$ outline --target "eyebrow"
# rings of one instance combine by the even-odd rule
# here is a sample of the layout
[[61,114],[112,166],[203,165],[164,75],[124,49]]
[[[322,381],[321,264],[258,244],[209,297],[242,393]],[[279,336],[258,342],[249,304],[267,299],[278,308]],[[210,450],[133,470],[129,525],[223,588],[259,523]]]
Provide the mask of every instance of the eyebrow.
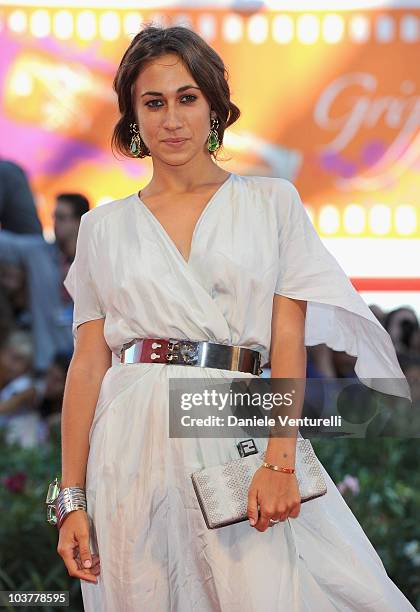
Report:
[[[184,91],[188,89],[192,88],[200,90],[200,88],[196,86],[190,85],[184,85],[176,90],[176,93]],[[160,92],[152,91],[148,91],[142,94],[141,93],[141,97],[148,95],[162,96],[165,95]]]

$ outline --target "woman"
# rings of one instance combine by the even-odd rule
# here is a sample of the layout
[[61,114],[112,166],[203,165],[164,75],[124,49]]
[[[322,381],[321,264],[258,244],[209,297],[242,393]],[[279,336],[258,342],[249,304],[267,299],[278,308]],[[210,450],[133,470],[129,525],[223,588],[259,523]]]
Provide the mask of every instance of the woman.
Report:
[[[296,189],[285,179],[246,176],[225,172],[212,161],[225,129],[239,117],[239,110],[231,101],[222,60],[197,34],[182,26],[163,29],[148,26],[133,39],[122,60],[114,81],[121,115],[112,140],[124,154],[153,158],[153,179],[142,191],[89,211],[82,217],[75,260],[64,283],[74,298],[74,355],[67,379],[62,418],[62,487],[86,488],[87,512],[82,508],[69,513],[60,527],[58,549],[71,576],[80,577],[85,609],[94,612],[136,611],[189,612],[284,610],[367,610],[371,611],[414,610],[388,577],[376,552],[324,469],[328,494],[301,506],[296,477],[260,466],[249,488],[248,521],[208,531],[190,481],[191,472],[239,457],[231,438],[170,438],[168,431],[168,380],[177,377],[256,377],[248,371],[155,362],[120,363],[119,353],[136,338],[205,340],[254,349],[262,354],[262,365],[271,357],[272,376],[302,378],[305,374],[305,345],[324,343],[359,356],[355,372],[371,386],[380,385],[370,377],[397,379],[397,395],[410,395],[388,336],[319,239],[304,210]],[[270,439],[265,460],[286,467],[294,466],[296,439]],[[92,562],[91,569],[81,569],[84,561]]]

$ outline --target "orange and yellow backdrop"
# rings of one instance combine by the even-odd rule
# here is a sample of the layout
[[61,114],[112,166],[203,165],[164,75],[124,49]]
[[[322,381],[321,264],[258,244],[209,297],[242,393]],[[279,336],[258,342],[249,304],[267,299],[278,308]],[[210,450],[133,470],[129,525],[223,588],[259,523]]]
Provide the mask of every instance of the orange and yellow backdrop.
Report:
[[147,2],[119,1],[121,2],[3,2],[0,6],[0,156],[19,162],[29,174],[46,235],[51,231],[51,214],[55,195],[61,191],[83,191],[95,206],[134,192],[148,182],[152,172],[150,160],[115,159],[109,147],[112,128],[117,119],[117,105],[111,82],[125,48],[144,22],[191,26],[212,45],[225,60],[233,99],[243,115],[225,134],[224,168],[240,173],[284,176],[295,183],[318,232],[367,299],[388,308],[406,303],[420,310],[420,98],[419,94],[420,36],[420,2],[283,2]]

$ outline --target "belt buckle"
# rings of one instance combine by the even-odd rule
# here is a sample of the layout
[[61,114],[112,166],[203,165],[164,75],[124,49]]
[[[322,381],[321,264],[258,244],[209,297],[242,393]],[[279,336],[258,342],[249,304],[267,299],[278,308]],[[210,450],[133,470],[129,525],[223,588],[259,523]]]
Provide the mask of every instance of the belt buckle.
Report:
[[194,365],[198,359],[198,346],[196,342],[185,340],[181,340],[170,338],[168,341],[168,351],[166,355],[166,360],[170,362],[175,361],[179,363],[180,359],[184,365]]

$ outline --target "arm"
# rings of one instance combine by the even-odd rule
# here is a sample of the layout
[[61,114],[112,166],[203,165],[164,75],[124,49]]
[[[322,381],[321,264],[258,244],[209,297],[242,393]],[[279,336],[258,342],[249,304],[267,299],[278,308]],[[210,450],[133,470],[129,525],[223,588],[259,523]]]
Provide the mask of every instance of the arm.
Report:
[[[292,416],[300,416],[303,403],[304,385],[294,383],[304,382],[306,374],[306,351],[304,341],[304,333],[306,310],[306,301],[294,300],[281,295],[275,295],[273,303],[271,348],[270,353],[272,378],[277,379],[287,378],[302,379],[293,383],[296,392],[293,404],[287,411]],[[248,491],[248,516],[251,524],[259,531],[265,531],[268,527],[270,518],[281,520],[297,517],[300,511],[300,495],[296,475],[273,471],[262,466],[256,470]],[[269,463],[294,468],[296,449],[296,433],[296,428],[289,429],[287,437],[270,437],[267,446],[265,460]],[[281,380],[273,380],[271,392],[284,391],[284,386],[289,387],[288,383]],[[278,407],[274,407],[271,413],[278,411]]]
[[[62,467],[61,488],[74,487],[85,489],[87,463],[89,452],[89,433],[105,373],[112,364],[111,353],[104,336],[106,309],[93,273],[98,256],[95,229],[96,210],[92,209],[82,215],[77,239],[75,258],[63,282],[74,302],[72,329],[74,340],[74,352],[68,371],[64,393],[61,422],[62,446]],[[68,571],[71,576],[95,582],[99,569],[99,556],[90,554],[90,533],[87,509],[73,510],[67,514],[59,529],[59,539],[57,550],[63,559]]]
[[[89,434],[103,378],[112,361],[111,352],[105,340],[103,331],[105,318],[86,321],[77,327],[77,339],[73,356],[68,371],[64,394],[61,423],[62,443],[62,469],[61,488],[74,486],[85,488],[86,469],[89,450]],[[70,576],[96,583],[100,571],[99,556],[91,553],[89,538],[89,525],[86,510],[74,510],[66,517],[59,531],[58,553],[62,557]]]
[[[288,298],[275,293],[273,303],[270,358],[271,364],[271,379],[284,378],[301,379],[294,385],[296,392],[293,406],[288,409],[287,414],[294,418],[301,417],[304,395],[304,380],[306,376],[306,348],[304,343],[305,321],[307,302]],[[289,427],[287,437],[271,437],[267,445],[265,460],[270,463],[287,467],[295,467],[295,458],[297,427]],[[274,393],[277,386],[282,387],[280,380],[278,386],[274,380],[273,388]]]
[[85,322],[78,327],[77,336],[74,353],[69,368],[64,392],[61,423],[62,445],[62,487],[78,486],[84,488],[89,447],[88,435],[93,418],[102,381],[106,371],[111,365],[111,352],[105,340],[103,331],[105,318]]

